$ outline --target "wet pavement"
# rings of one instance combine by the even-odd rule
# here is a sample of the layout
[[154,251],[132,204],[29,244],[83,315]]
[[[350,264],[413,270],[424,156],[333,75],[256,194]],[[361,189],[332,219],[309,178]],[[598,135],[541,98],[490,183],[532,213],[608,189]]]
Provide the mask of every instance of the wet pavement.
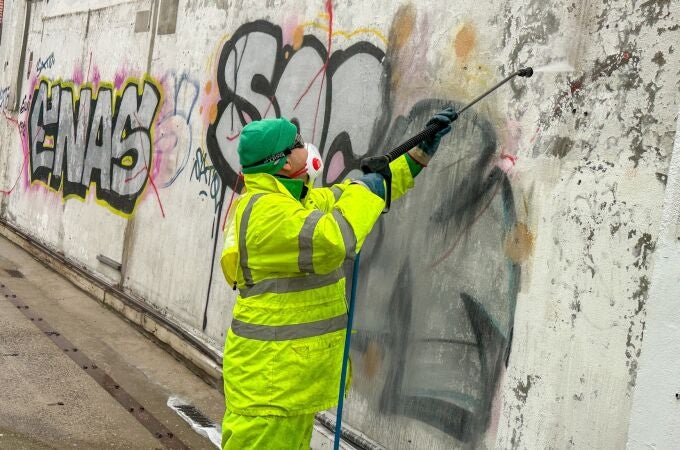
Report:
[[[118,315],[112,312],[56,273],[45,267],[24,251],[4,238],[0,237],[0,341],[0,449],[143,449],[179,448],[216,449],[210,441],[197,433],[174,411],[167,406],[168,398],[175,397],[194,407],[212,422],[219,423],[225,407],[222,395]],[[151,418],[163,431],[163,437],[148,429]],[[131,412],[128,404],[119,400],[123,397],[132,401],[136,411]],[[117,399],[108,392],[128,394]]]

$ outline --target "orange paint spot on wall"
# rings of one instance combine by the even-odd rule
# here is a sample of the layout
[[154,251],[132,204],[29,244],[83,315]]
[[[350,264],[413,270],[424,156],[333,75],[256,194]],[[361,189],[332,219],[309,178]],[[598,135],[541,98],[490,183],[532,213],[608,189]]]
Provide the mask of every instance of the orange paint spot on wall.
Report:
[[471,24],[466,24],[457,32],[454,42],[454,47],[456,56],[463,59],[468,57],[474,49],[476,44],[476,34],[474,29]]
[[212,87],[212,83],[211,81],[207,81],[204,88],[206,94],[210,94]]
[[371,341],[368,345],[364,354],[362,355],[363,371],[365,378],[369,379],[373,379],[377,374],[379,370],[381,365],[381,361],[382,357],[380,348],[375,341]]
[[210,106],[209,114],[209,118],[211,123],[215,123],[216,118],[217,114],[217,105],[218,104],[214,103]]
[[508,234],[505,239],[504,248],[505,254],[513,261],[517,263],[525,261],[533,253],[534,241],[535,239],[533,234],[524,223],[517,223],[513,229]]
[[415,26],[415,11],[412,5],[409,4],[400,8],[397,12],[391,26],[389,38],[390,44],[394,51],[397,51],[404,47],[404,46],[412,36]]
[[298,26],[294,29],[293,34],[292,44],[294,49],[297,50],[302,46],[304,35],[304,27],[302,26]]

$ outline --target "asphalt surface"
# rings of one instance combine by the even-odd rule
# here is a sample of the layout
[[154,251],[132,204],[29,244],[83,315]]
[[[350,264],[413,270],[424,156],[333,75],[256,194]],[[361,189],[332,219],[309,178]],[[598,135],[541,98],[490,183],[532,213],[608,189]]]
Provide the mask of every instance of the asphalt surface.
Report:
[[[212,422],[219,424],[224,410],[224,400],[221,394],[127,322],[4,238],[0,236],[0,284],[4,285],[0,299],[0,449],[161,449],[167,447],[140,420],[118,401],[79,364],[66,354],[45,331],[46,324],[76,348],[79,354],[95,363],[100,377],[107,375],[139,405],[143,405],[144,417],[153,417],[176,442],[193,449],[216,449],[210,441],[197,433],[174,411],[167,406],[169,397],[176,397],[193,406]],[[30,313],[18,307],[13,301],[23,302]]]

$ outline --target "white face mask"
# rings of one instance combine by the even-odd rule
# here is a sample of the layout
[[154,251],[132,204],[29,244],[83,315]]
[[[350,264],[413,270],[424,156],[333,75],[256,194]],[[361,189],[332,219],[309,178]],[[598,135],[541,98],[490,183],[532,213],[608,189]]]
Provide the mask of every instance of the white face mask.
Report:
[[304,146],[308,154],[306,164],[307,173],[309,177],[309,184],[313,185],[315,181],[323,172],[324,167],[322,158],[318,149],[314,144],[309,143],[305,143]]

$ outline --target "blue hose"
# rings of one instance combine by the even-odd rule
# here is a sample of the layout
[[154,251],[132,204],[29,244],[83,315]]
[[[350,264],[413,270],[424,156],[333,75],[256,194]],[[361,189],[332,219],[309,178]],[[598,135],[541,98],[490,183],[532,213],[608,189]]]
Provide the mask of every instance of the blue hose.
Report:
[[334,450],[339,450],[341,435],[343,407],[344,403],[346,379],[346,375],[349,358],[350,345],[354,311],[359,270],[360,253],[357,253],[354,263],[353,271],[351,292],[348,313],[348,319],[344,349],[341,373],[336,420],[334,444]]

